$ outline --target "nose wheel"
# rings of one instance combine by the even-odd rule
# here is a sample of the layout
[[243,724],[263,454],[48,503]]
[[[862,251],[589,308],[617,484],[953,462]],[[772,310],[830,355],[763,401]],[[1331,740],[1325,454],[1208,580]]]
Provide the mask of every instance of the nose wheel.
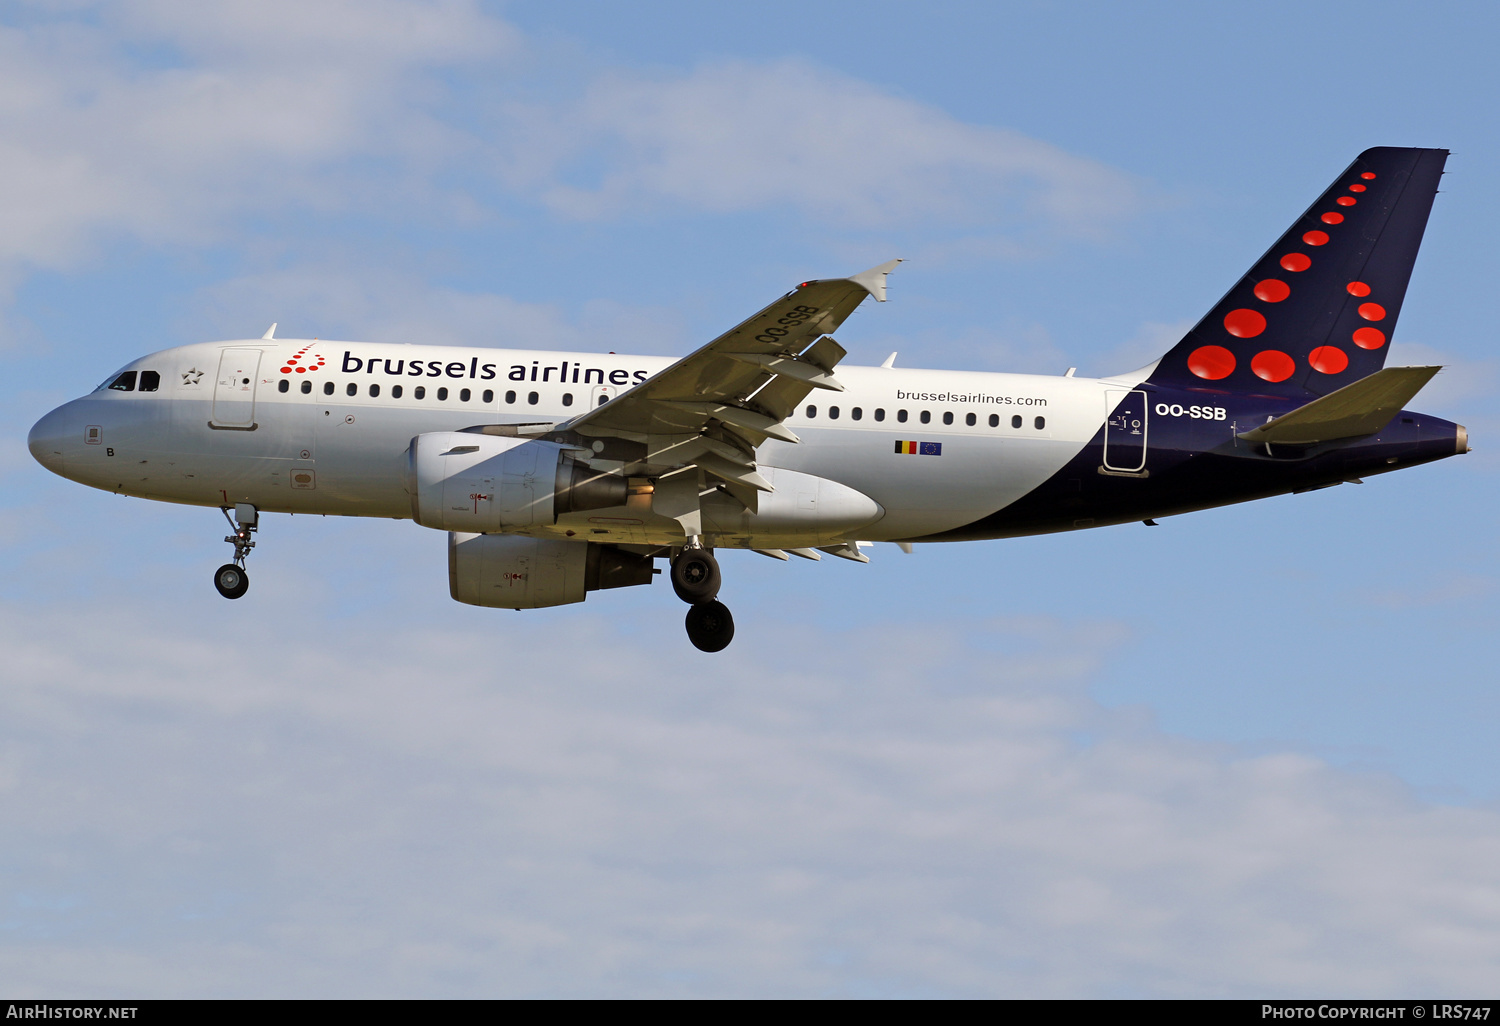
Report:
[[685,626],[690,642],[702,652],[718,652],[727,647],[733,638],[734,630],[733,618],[728,608],[716,599],[722,583],[722,578],[718,563],[710,550],[695,544],[683,549],[673,560],[671,567],[671,580],[676,595],[689,605]]
[[222,565],[215,573],[214,582],[215,587],[222,596],[227,599],[237,599],[243,596],[248,589],[248,576],[244,568],[233,563]]
[[225,564],[215,571],[214,584],[217,591],[226,599],[238,599],[248,591],[248,577],[244,564],[250,551],[256,544],[252,538],[258,527],[258,512],[253,504],[243,503],[234,505],[232,517],[229,507],[221,507],[221,511],[230,524],[232,533],[223,539],[234,546],[233,562]]

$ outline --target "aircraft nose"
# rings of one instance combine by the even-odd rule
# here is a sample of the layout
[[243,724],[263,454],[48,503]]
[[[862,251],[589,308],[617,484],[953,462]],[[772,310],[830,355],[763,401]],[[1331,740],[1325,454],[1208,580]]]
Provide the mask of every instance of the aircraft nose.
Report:
[[53,410],[40,419],[32,428],[28,435],[28,447],[32,455],[42,466],[55,473],[62,474],[67,444],[73,441],[71,426],[72,416],[65,405]]

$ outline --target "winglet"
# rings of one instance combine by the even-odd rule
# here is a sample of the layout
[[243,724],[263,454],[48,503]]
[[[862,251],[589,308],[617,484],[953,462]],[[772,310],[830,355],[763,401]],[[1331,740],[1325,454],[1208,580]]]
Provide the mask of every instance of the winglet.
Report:
[[273,322],[261,338],[264,340],[274,340],[274,334],[277,327],[277,323]]
[[891,260],[861,273],[854,275],[847,279],[863,287],[879,302],[887,301],[886,281],[888,274],[903,260],[899,258]]

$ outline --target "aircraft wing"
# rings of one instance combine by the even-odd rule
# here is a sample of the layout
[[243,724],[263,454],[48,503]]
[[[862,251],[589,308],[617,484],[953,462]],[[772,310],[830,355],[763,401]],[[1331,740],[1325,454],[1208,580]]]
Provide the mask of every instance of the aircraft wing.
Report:
[[755,490],[768,491],[772,488],[755,470],[755,449],[769,437],[793,443],[799,439],[781,423],[813,389],[844,390],[831,372],[847,352],[826,334],[835,330],[868,295],[885,301],[887,274],[901,261],[892,260],[850,278],[807,281],[726,333],[646,381],[598,407],[551,427],[555,437],[570,436],[584,441],[614,439],[645,445],[644,458],[633,459],[625,473],[657,475],[693,465],[728,483],[727,491],[751,505]]

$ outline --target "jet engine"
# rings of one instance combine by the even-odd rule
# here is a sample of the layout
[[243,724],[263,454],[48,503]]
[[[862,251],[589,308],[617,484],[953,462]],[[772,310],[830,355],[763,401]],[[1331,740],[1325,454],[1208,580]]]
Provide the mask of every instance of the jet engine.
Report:
[[582,602],[588,591],[649,584],[655,573],[651,558],[610,545],[510,535],[483,535],[450,531],[449,540],[450,594],[455,600],[474,605],[515,609],[534,608]]
[[409,450],[408,485],[414,519],[423,526],[449,531],[487,533],[516,530],[553,524],[560,514],[625,504],[627,484],[623,477],[596,472],[568,457],[569,447],[546,441],[462,432],[432,432],[415,436]]

